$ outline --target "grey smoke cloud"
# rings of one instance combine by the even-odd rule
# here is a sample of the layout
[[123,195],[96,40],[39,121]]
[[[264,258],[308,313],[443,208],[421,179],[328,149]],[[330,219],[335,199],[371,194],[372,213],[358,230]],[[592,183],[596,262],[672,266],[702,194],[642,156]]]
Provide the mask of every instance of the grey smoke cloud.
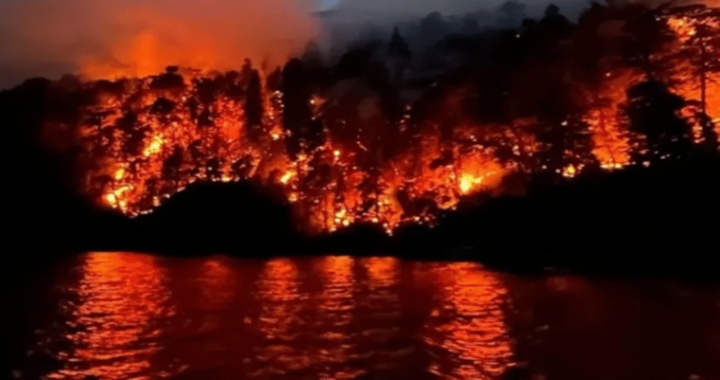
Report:
[[[421,16],[436,11],[444,15],[461,15],[482,10],[488,10],[496,8],[507,0],[342,0],[333,8],[341,10],[380,11],[389,13]],[[550,3],[571,8],[577,8],[590,4],[589,0],[526,0],[518,2],[525,4],[530,14],[538,13],[546,7]]]
[[446,14],[461,14],[470,11],[490,8],[498,5],[503,1],[492,0],[488,1],[468,0],[343,0],[335,7],[338,9],[380,10],[396,13],[403,13],[421,15],[436,11]]
[[[369,40],[389,40],[394,26],[398,26],[401,33],[413,50],[421,51],[431,45],[447,33],[457,33],[463,29],[466,15],[480,27],[506,27],[519,26],[523,17],[541,18],[547,6],[552,3],[559,6],[563,14],[573,20],[589,4],[591,0],[405,0],[341,0],[321,15],[322,32],[319,36],[319,44],[330,62],[336,62],[346,49]],[[447,25],[432,36],[425,35],[422,39],[418,38],[419,34],[420,21],[432,12],[439,12]],[[508,1],[522,4],[521,5],[501,8]],[[508,9],[512,9],[511,14],[507,13]]]

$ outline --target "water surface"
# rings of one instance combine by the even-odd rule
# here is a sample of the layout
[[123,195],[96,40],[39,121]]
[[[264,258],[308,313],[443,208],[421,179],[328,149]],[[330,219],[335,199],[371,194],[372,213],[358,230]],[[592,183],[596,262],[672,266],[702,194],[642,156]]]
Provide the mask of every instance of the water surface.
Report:
[[[339,256],[245,260],[218,257],[185,259],[130,253],[89,253],[69,259],[47,271],[27,274],[17,294],[5,302],[15,321],[3,327],[22,348],[25,359],[12,360],[15,377],[27,378],[32,370],[47,367],[42,375],[49,379],[83,379],[90,375],[105,379],[498,379],[507,368],[523,363],[548,379],[688,379],[691,375],[720,380],[720,287],[697,286],[669,281],[612,281],[570,276],[525,277],[487,271],[480,264],[416,262],[387,257],[357,258]],[[53,365],[37,365],[30,358],[46,354],[57,359]]]

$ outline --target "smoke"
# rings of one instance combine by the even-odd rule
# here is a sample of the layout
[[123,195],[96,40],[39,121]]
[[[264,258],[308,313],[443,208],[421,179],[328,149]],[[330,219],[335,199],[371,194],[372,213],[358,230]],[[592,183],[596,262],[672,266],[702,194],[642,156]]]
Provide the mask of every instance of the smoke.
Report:
[[[499,7],[508,0],[486,0],[482,1],[472,0],[343,0],[334,8],[339,10],[366,11],[381,11],[388,14],[398,15],[402,14],[420,17],[432,12],[438,12],[445,16],[461,16],[468,13],[474,13],[484,11],[490,11]],[[552,3],[573,12],[590,5],[590,0],[515,0],[525,5],[530,16],[540,16],[545,8]]]
[[[322,35],[324,48],[332,52],[343,51],[344,48],[366,40],[388,40],[395,25],[413,50],[423,50],[448,34],[459,33],[470,29],[471,23],[480,28],[511,28],[520,27],[523,18],[542,18],[548,5],[553,4],[560,7],[562,14],[572,20],[576,19],[580,12],[590,6],[590,0],[398,0],[342,0],[322,15],[322,24],[325,31]],[[420,36],[423,20],[436,11],[441,16],[432,22],[437,28],[429,36],[426,29]]]
[[400,13],[411,14],[417,16],[423,16],[431,12],[439,12],[446,15],[452,14],[459,15],[468,12],[477,11],[483,9],[488,9],[499,6],[504,0],[490,0],[479,2],[476,0],[344,0],[336,6],[337,9],[368,10],[380,10],[396,14]]
[[169,64],[204,69],[226,70],[239,68],[246,57],[257,63],[279,64],[289,56],[300,52],[307,42],[315,37],[318,29],[312,15],[312,0],[0,0],[0,88],[16,85],[28,78],[40,76],[56,79],[65,74],[80,74],[92,79],[150,75],[163,71]]

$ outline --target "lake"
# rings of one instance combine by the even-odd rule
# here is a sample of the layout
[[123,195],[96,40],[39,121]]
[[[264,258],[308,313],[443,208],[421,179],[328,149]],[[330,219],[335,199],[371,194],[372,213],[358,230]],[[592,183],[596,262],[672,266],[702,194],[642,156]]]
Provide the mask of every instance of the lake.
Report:
[[13,273],[21,280],[7,294],[3,314],[9,317],[2,328],[13,344],[12,375],[18,378],[79,379],[444,379],[498,379],[510,366],[523,365],[545,379],[720,379],[720,287],[663,280],[609,280],[567,275],[526,276],[492,272],[475,263],[429,262],[406,261],[390,257],[357,258],[341,256],[299,258],[237,259],[219,256],[200,258],[173,258],[134,253],[89,253],[65,258],[50,266]]

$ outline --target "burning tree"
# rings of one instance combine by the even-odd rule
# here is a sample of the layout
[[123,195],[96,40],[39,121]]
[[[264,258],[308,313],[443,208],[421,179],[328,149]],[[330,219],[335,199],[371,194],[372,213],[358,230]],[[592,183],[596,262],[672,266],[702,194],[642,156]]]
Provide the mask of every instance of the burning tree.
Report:
[[698,4],[668,9],[666,15],[668,22],[678,33],[678,41],[674,58],[680,64],[689,66],[688,81],[693,83],[692,87],[700,88],[699,110],[695,116],[699,119],[703,143],[711,152],[718,151],[718,136],[715,130],[708,106],[708,88],[714,77],[720,73],[720,10]]

